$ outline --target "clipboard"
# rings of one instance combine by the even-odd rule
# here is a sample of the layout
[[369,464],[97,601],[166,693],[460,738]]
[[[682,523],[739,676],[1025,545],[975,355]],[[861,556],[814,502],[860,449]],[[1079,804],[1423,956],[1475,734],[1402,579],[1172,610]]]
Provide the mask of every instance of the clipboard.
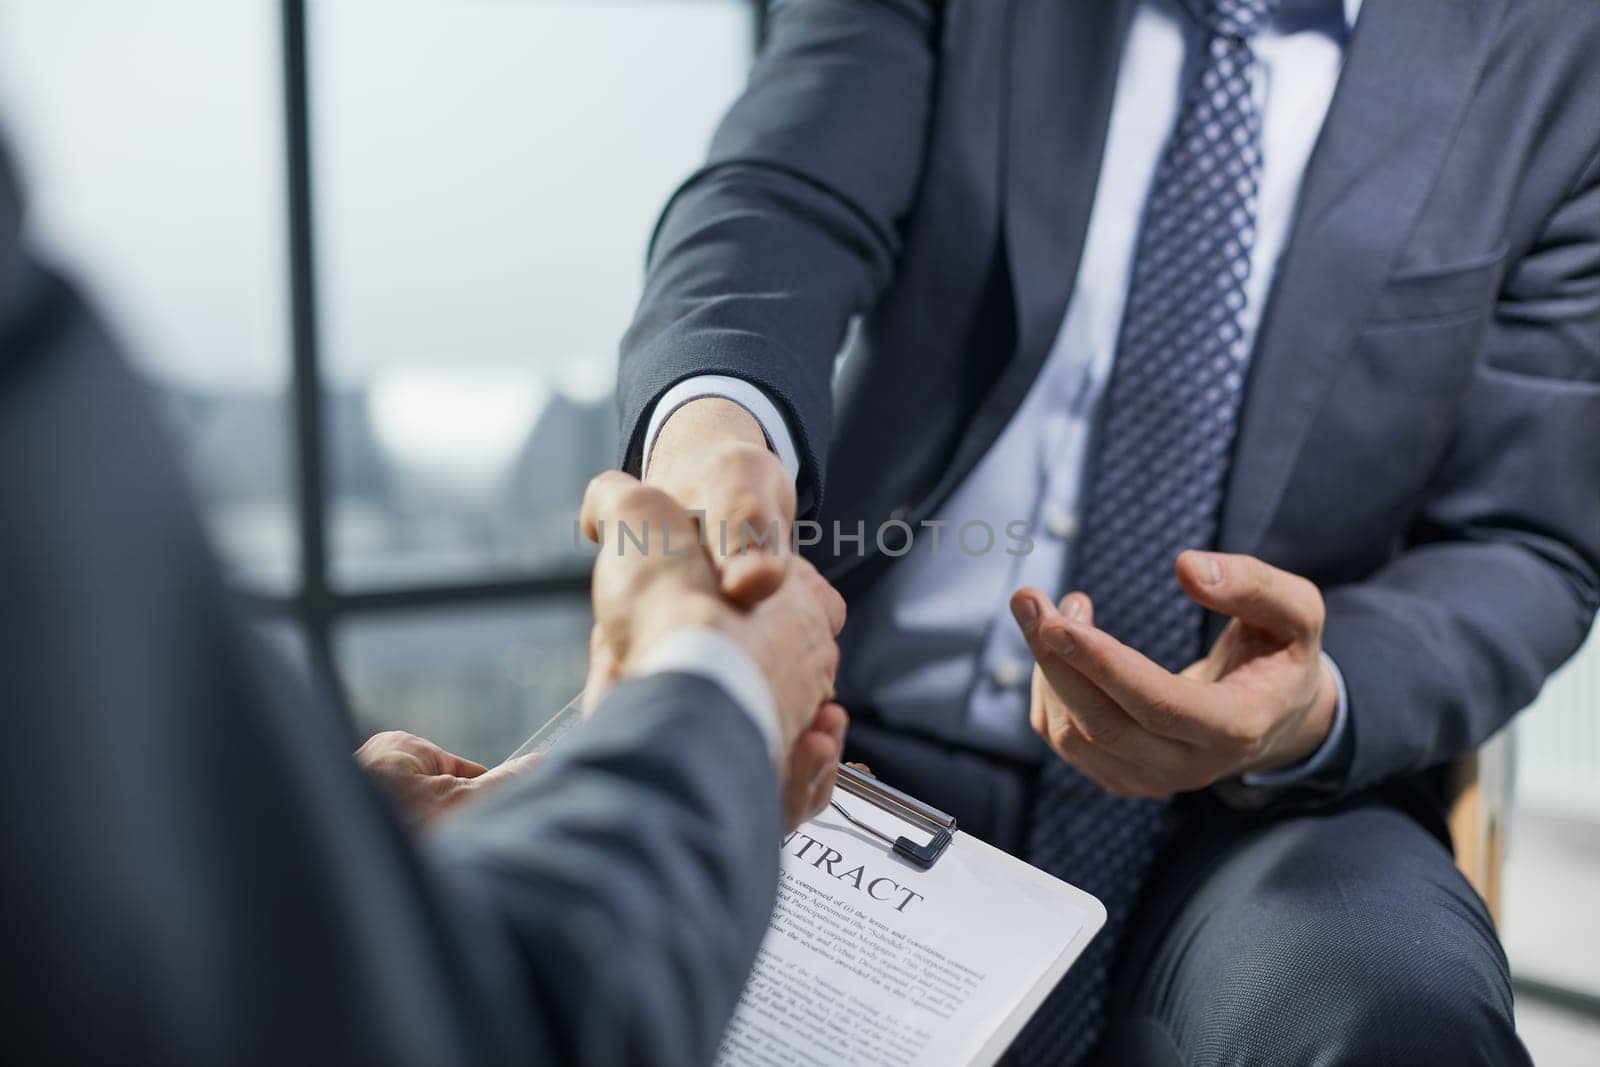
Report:
[[510,754],[507,759],[516,759],[528,755],[548,753],[558,743],[585,720],[583,704],[586,690],[577,694]]
[[920,1067],[993,1067],[1106,922],[1105,908],[1093,896],[956,828],[953,817],[855,768],[841,768],[830,806],[783,838],[778,899],[756,963],[715,1060],[716,1067],[763,1067],[775,1062],[814,1063],[850,1062],[874,1067],[915,1062]]
[[[848,1014],[854,1004],[868,1003],[870,1019],[848,1032],[866,1043],[843,1058],[875,1064],[879,1042],[916,1042],[913,1060],[924,1067],[988,1067],[996,1062],[1107,919],[1100,900],[958,830],[955,818],[855,767],[841,763],[830,807],[783,839],[779,892],[768,933],[716,1058],[717,1067],[748,1067],[782,1057],[802,1063],[841,1059],[836,1028],[793,1025],[798,1013]],[[519,746],[513,756],[549,752],[586,719],[582,692]],[[907,975],[946,968],[944,985],[917,980],[895,991],[858,973],[872,959],[902,955],[885,974]],[[853,945],[843,959],[831,947],[843,936]],[[953,1000],[951,983],[969,982]]]

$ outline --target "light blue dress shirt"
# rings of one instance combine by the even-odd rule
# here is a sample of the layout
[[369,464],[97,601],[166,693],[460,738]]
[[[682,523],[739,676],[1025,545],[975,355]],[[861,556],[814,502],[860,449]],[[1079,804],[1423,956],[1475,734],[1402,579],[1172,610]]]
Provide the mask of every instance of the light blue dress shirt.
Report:
[[[1089,441],[1110,376],[1144,202],[1179,107],[1192,60],[1204,43],[1202,26],[1180,0],[1143,0],[1134,15],[1120,68],[1103,160],[1077,280],[1055,343],[1033,386],[1000,437],[930,521],[945,524],[936,550],[930,530],[919,530],[914,546],[852,606],[852,638],[840,669],[840,691],[864,696],[885,722],[1011,757],[1037,760],[1048,751],[1028,725],[1032,657],[1008,611],[1009,596],[1028,584],[1058,595],[1070,589],[1072,552],[1078,528]],[[1293,217],[1304,171],[1331,99],[1361,0],[1284,0],[1277,16],[1252,42],[1259,61],[1255,88],[1263,119],[1263,171],[1244,325],[1251,345]],[[799,471],[792,435],[772,401],[743,380],[705,376],[680,383],[659,401],[647,430],[645,456],[664,418],[693,398],[723,395],[752,411],[792,475]],[[1348,725],[1347,699],[1339,670],[1329,661],[1340,690],[1335,725],[1320,750],[1299,766],[1246,778],[1251,786],[1287,785],[1319,774],[1333,761]],[[1013,520],[1027,521],[1034,546],[1026,555],[1009,554],[1001,547],[979,555],[962,554],[951,535],[966,523],[977,520],[1000,532]]]

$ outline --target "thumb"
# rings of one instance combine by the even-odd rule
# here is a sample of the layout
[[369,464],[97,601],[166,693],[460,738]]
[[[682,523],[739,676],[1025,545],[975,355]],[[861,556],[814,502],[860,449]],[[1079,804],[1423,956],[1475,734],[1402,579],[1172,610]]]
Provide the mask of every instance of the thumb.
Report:
[[444,751],[441,760],[440,773],[462,778],[476,778],[485,774],[487,769],[484,765],[475,761]]
[[720,564],[723,595],[740,605],[750,606],[773,594],[783,583],[789,563],[789,542],[796,512],[795,485],[780,461],[767,450],[745,446],[718,453],[719,470],[716,485],[695,487],[693,494],[702,502],[705,512],[707,547]]
[[789,561],[785,556],[760,549],[751,548],[743,554],[731,556],[723,562],[720,581],[723,594],[736,604],[748,606],[758,603],[775,593],[783,584]]
[[793,509],[780,497],[744,486],[733,492],[716,517],[717,530],[708,531],[708,546],[721,563],[721,587],[724,594],[735,603],[750,606],[773,594],[782,585],[790,562],[788,541],[793,523]]
[[1325,607],[1319,589],[1308,580],[1247,555],[1192,551],[1181,553],[1176,564],[1177,577],[1186,594],[1200,605],[1284,640],[1305,642],[1320,639]]

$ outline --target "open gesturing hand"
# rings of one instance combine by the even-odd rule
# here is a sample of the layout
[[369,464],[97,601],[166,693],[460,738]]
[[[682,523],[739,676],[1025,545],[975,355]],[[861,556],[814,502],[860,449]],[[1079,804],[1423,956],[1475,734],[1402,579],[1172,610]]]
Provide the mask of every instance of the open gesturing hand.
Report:
[[1011,609],[1036,658],[1030,722],[1058,754],[1108,791],[1118,796],[1159,797],[1200,789],[1243,772],[1274,770],[1303,760],[1316,750],[1331,729],[1337,701],[1336,683],[1320,654],[1324,607],[1320,592],[1311,582],[1248,556],[1190,551],[1177,559],[1177,575],[1184,591],[1196,602],[1230,617],[1230,622],[1205,657],[1175,675],[1093,625],[1093,605],[1083,593],[1071,593],[1057,606],[1037,589],[1022,589],[1012,597]]
[[387,731],[372,736],[355,752],[356,761],[414,824],[426,823],[480,794],[531,769],[541,758],[536,755],[509,760],[492,769],[449,752],[429,740],[401,731]]

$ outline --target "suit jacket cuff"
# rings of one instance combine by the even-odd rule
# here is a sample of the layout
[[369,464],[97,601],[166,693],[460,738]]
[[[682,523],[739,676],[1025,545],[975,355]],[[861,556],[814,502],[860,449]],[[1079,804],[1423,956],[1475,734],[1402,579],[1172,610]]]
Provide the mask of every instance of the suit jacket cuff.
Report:
[[761,734],[775,765],[782,757],[780,723],[770,687],[754,661],[735,640],[718,630],[708,627],[693,627],[676,631],[651,647],[638,663],[632,676],[641,677],[664,673],[683,673],[703,678],[717,685],[750,719]]
[[793,436],[780,410],[760,388],[742,379],[724,375],[699,375],[680,382],[661,396],[652,409],[643,443],[641,473],[647,472],[656,437],[668,418],[677,410],[692,401],[709,397],[719,397],[736,403],[752,415],[761,427],[769,448],[777,455],[791,478],[798,482],[800,471],[800,460]]

